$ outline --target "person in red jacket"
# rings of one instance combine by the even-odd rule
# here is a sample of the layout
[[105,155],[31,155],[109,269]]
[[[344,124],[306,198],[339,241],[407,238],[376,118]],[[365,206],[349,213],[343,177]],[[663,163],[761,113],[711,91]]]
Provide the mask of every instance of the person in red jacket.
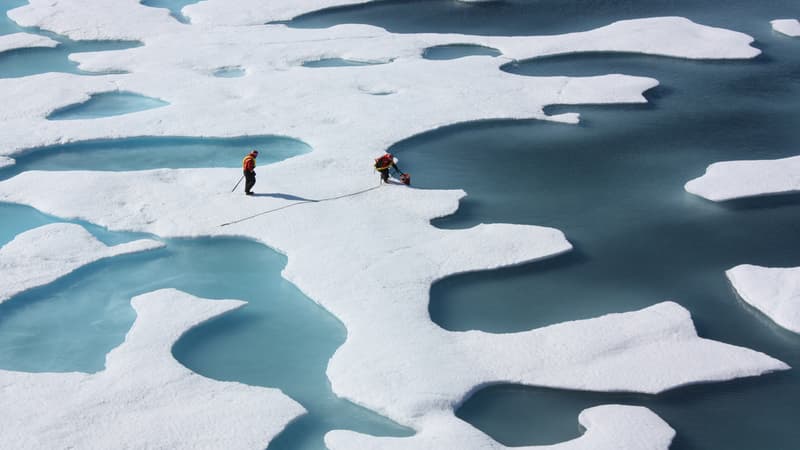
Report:
[[394,169],[397,173],[401,175],[401,181],[405,184],[410,184],[410,176],[402,172],[396,164],[393,155],[387,152],[382,156],[376,159],[374,166],[376,170],[381,174],[381,182],[388,183],[390,173],[390,169]]
[[255,166],[256,168],[256,159],[258,155],[258,150],[253,150],[244,158],[242,163],[243,167],[243,173],[246,180],[245,185],[245,195],[253,195],[252,188],[256,182]]

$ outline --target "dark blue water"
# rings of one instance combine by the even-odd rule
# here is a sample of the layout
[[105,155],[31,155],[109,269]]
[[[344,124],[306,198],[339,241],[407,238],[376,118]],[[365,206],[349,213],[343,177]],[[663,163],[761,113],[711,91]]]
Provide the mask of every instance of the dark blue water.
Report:
[[607,25],[613,21],[658,16],[683,16],[704,24],[730,28],[749,33],[755,30],[770,30],[769,19],[800,17],[800,4],[792,0],[773,0],[762,2],[747,2],[743,0],[652,0],[644,2],[636,0],[536,0],[510,0],[470,3],[447,0],[388,0],[361,5],[338,7],[304,15],[288,22],[291,26],[299,28],[323,28],[346,23],[359,23],[379,26],[396,33],[416,33],[425,32],[512,36],[559,34],[587,30]]
[[[420,188],[463,188],[470,194],[456,214],[434,222],[441,228],[465,228],[481,222],[507,222],[554,226],[564,231],[576,250],[554,259],[509,269],[451,277],[432,286],[430,312],[434,321],[451,330],[479,329],[497,332],[525,330],[563,321],[638,309],[670,298],[690,309],[701,336],[760,350],[800,367],[800,337],[781,329],[736,298],[723,270],[744,263],[778,266],[800,266],[800,194],[714,204],[684,192],[683,183],[702,174],[707,165],[720,160],[775,158],[797,155],[800,138],[795,111],[800,110],[800,41],[771,32],[769,19],[800,16],[800,4],[795,2],[621,1],[510,1],[466,5],[443,1],[408,2],[390,1],[311,14],[291,22],[295,27],[325,27],[340,23],[367,23],[398,32],[447,32],[506,35],[552,34],[590,29],[621,19],[679,14],[705,24],[727,27],[753,35],[764,55],[752,61],[705,62],[621,54],[586,54],[545,58],[506,65],[503,70],[523,76],[626,74],[656,77],[662,84],[646,94],[651,104],[630,106],[550,107],[548,113],[580,111],[584,120],[577,126],[530,121],[465,124],[426,134],[392,146]],[[657,396],[576,392],[503,385],[482,390],[458,410],[458,415],[506,445],[552,444],[579,436],[577,414],[586,407],[609,403],[641,404],[650,407],[678,431],[672,449],[800,449],[800,436],[795,423],[800,414],[800,378],[794,370],[757,378],[683,388]]]
[[446,60],[455,59],[468,56],[478,56],[482,55],[489,56],[498,56],[502,53],[494,48],[477,45],[463,44],[454,44],[452,45],[445,45],[430,47],[423,52],[423,58],[433,60]]
[[80,142],[36,149],[16,157],[16,164],[0,170],[0,179],[5,179],[28,170],[91,170],[126,171],[164,168],[239,167],[244,156],[252,149],[259,149],[258,165],[264,165],[276,162],[311,151],[309,146],[298,140],[274,136],[254,136],[252,137],[225,138],[148,137]]

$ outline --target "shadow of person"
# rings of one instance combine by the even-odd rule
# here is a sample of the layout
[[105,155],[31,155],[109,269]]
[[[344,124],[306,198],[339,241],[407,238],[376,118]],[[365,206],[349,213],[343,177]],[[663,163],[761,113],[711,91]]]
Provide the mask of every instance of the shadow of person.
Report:
[[258,197],[270,197],[282,199],[287,200],[299,201],[310,202],[317,202],[317,200],[305,198],[289,194],[277,193],[254,193],[253,196]]

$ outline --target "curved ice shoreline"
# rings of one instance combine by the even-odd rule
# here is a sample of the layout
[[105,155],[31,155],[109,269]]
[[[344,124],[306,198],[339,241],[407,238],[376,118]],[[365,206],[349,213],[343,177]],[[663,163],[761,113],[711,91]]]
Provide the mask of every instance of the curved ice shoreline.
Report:
[[728,161],[715,163],[709,166],[704,175],[686,183],[685,187],[686,191],[713,201],[723,201],[747,197],[791,193],[800,191],[800,156],[772,160]]
[[800,333],[800,267],[794,268],[770,268],[751,265],[740,265],[727,271],[726,274],[739,295],[743,300],[759,310],[780,326],[796,333]]
[[[616,75],[583,78],[514,76],[497,70],[507,59],[586,51],[628,51],[688,58],[752,58],[758,54],[749,36],[672,17],[623,21],[593,31],[545,37],[501,38],[449,35],[395,35],[370,26],[342,26],[327,30],[292,30],[282,26],[214,27],[227,20],[222,11],[252,21],[278,10],[296,15],[321,6],[319,2],[243,2],[234,6],[211,0],[184,8],[198,24],[206,7],[206,26],[178,25],[165,10],[146,8],[133,1],[121,1],[113,10],[99,0],[65,0],[52,7],[46,0],[31,0],[31,5],[13,10],[9,16],[22,23],[62,32],[74,38],[138,39],[146,45],[135,49],[72,56],[87,70],[129,70],[131,74],[94,77],[48,74],[0,82],[0,98],[18,107],[0,112],[0,120],[11,130],[0,143],[6,157],[22,149],[63,142],[145,135],[227,136],[272,134],[302,138],[316,149],[313,153],[259,169],[260,185],[274,192],[309,198],[326,198],[376,186],[369,164],[375,153],[404,138],[449,124],[493,118],[533,118],[577,122],[577,114],[547,117],[542,109],[549,104],[645,102],[642,93],[658,84],[654,79]],[[466,428],[453,416],[452,408],[477,387],[488,382],[516,382],[581,389],[655,392],[690,383],[734,378],[785,369],[787,365],[760,353],[696,337],[688,311],[670,302],[640,311],[568,323],[512,335],[448,332],[431,323],[426,309],[431,282],[455,273],[514,265],[567,251],[572,247],[557,229],[487,223],[467,230],[447,231],[432,227],[429,220],[455,212],[463,191],[421,191],[392,185],[336,201],[303,204],[222,228],[217,225],[289,204],[278,196],[249,198],[227,192],[241,172],[231,169],[187,169],[119,173],[97,172],[27,172],[0,184],[0,199],[29,204],[52,214],[81,218],[116,229],[147,231],[166,237],[235,235],[251,237],[289,255],[284,275],[345,323],[349,338],[333,357],[327,370],[336,393],[419,429],[418,437],[390,442],[406,447],[429,439],[477,446],[489,440],[477,431],[468,443],[458,431]],[[170,101],[170,107],[112,118],[57,124],[44,119],[50,111],[100,92],[126,90]],[[606,408],[588,410],[601,431],[614,430],[601,445],[613,448],[640,434],[655,448],[664,448],[670,428],[641,410]],[[441,62],[424,61],[420,53],[429,46],[465,42],[499,48],[506,58],[473,57]],[[71,375],[18,375],[9,384],[13,389],[37,381],[30,392],[18,391],[17,405],[26,405],[25,417],[38,414],[33,398],[75,378]],[[327,71],[302,68],[303,60],[336,57],[364,60],[393,60],[392,64]],[[274,415],[270,433],[299,413],[297,405],[278,396],[260,414]],[[127,399],[113,397],[96,407],[79,405],[99,417],[124,406]],[[221,66],[245,66],[247,76],[220,80],[208,75]],[[175,362],[143,352],[136,359],[159,371]],[[142,313],[132,336],[149,336],[156,320]],[[193,310],[182,294],[162,292],[153,296]],[[224,388],[209,382],[201,388],[182,386],[189,395]],[[335,432],[330,439],[346,448],[352,433]],[[234,412],[245,415],[264,404],[243,402]],[[121,442],[135,446],[148,436],[123,435]],[[105,440],[86,425],[79,438]],[[88,397],[102,394],[96,384],[84,383]],[[170,423],[172,409],[150,419]],[[299,184],[310,172],[324,182]],[[628,435],[617,434],[623,423],[636,428]],[[386,216],[385,204],[393,204],[399,212]],[[367,94],[389,90],[396,94],[382,97]],[[93,27],[76,26],[91,15]],[[42,191],[26,190],[34,179]],[[109,354],[109,371],[119,352]],[[148,308],[141,298],[135,302],[137,309]],[[56,419],[45,415],[34,426]],[[57,436],[42,437],[57,446]],[[91,183],[105,186],[99,193]]]
[[140,240],[109,247],[100,242],[81,226],[67,223],[57,223],[40,227],[20,234],[12,241],[0,248],[0,272],[2,279],[0,286],[0,304],[19,293],[51,282],[90,263],[115,256],[145,251],[163,247],[163,243],[153,240]]
[[443,448],[442,442],[447,442],[447,448],[497,450],[510,448],[525,450],[667,450],[675,434],[673,429],[649,409],[642,407],[619,405],[604,405],[587,409],[581,412],[577,421],[587,430],[582,436],[576,439],[558,444],[543,446],[508,447],[497,442],[461,420],[451,416],[442,415],[435,418],[436,424],[429,429],[423,430],[410,438],[393,438],[375,437],[348,431],[333,431],[326,435],[326,446],[332,450],[363,449],[400,450],[398,449],[434,450]]
[[800,22],[796,19],[780,19],[771,21],[772,26],[774,30],[791,37],[796,37],[800,36]]
[[171,347],[185,331],[214,317],[242,306],[244,302],[233,300],[204,300],[170,288],[135,297],[131,302],[138,316],[123,344],[106,355],[106,370],[93,374],[71,373],[25,373],[0,370],[0,381],[5,405],[14,406],[0,408],[0,420],[4,425],[4,432],[0,434],[0,447],[17,449],[50,448],[226,448],[235,449],[262,448],[293,419],[303,413],[302,407],[277,390],[207,379],[186,369],[172,358]]
[[4,35],[0,35],[0,53],[8,51],[26,48],[52,48],[58,46],[59,42],[43,36],[27,33],[13,33],[15,34]]

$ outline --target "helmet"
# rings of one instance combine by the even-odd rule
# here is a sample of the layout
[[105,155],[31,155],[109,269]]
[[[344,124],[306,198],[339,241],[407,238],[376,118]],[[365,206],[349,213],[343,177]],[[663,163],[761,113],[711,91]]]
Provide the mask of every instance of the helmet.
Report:
[[251,153],[251,155],[256,156],[259,154],[258,150],[252,150]]

